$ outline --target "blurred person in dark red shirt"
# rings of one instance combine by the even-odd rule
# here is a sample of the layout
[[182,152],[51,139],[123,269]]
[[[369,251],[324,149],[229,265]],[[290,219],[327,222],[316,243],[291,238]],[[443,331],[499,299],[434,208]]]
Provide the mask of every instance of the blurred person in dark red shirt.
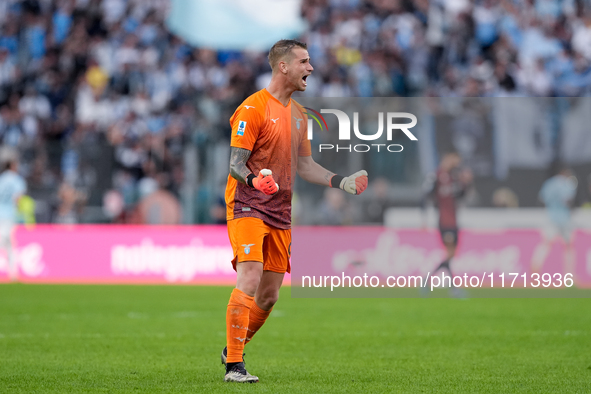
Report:
[[452,276],[450,265],[452,259],[455,255],[459,238],[459,231],[457,219],[457,207],[458,201],[466,194],[472,183],[473,177],[471,170],[461,167],[462,161],[458,153],[454,152],[450,152],[445,154],[441,160],[438,170],[427,181],[425,185],[425,195],[424,202],[428,199],[433,199],[439,211],[439,229],[442,241],[446,250],[446,257],[440,264],[431,274],[433,275],[437,272],[444,269]]

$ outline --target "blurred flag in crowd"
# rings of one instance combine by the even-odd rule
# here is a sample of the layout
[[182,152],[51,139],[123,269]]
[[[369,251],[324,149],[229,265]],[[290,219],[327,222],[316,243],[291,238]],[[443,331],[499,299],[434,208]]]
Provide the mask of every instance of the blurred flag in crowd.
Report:
[[189,43],[196,46],[205,47],[221,50],[239,50],[244,49],[267,50],[277,41],[281,39],[295,38],[304,31],[306,25],[301,16],[301,0],[172,0],[172,6],[167,21],[168,28],[174,33],[182,37]]

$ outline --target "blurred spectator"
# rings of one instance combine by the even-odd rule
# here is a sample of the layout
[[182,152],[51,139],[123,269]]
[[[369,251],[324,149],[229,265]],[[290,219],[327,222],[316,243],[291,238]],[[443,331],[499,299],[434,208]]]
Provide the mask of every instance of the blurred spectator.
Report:
[[494,207],[503,208],[519,208],[519,200],[516,194],[510,189],[506,187],[501,187],[494,191],[492,197],[492,202]]
[[[212,223],[217,224],[226,224],[226,204],[223,196],[216,200],[216,201],[212,206],[210,213],[211,219],[212,219]],[[293,211],[293,206],[292,209]]]
[[47,120],[51,114],[51,106],[47,97],[39,93],[34,86],[28,86],[23,97],[19,100],[19,110],[22,115],[34,117],[42,121]]
[[158,181],[151,178],[143,178],[140,187],[141,198],[137,207],[136,220],[137,224],[162,225],[173,225],[181,223],[182,214],[180,204],[174,195],[165,189],[164,185],[168,177],[164,174],[159,174]]
[[123,217],[124,211],[124,202],[123,197],[118,191],[114,190],[108,190],[103,197],[103,211],[105,215],[111,222],[116,223],[120,222],[125,218]]
[[394,203],[391,198],[390,186],[387,180],[383,178],[377,178],[370,183],[370,190],[371,200],[366,204],[364,204],[366,211],[362,220],[369,223],[376,223],[383,224],[385,211],[394,205]]
[[324,192],[324,198],[317,208],[315,218],[315,223],[323,225],[344,225],[353,223],[353,216],[350,205],[342,191],[338,189],[327,188]]
[[63,182],[58,191],[58,202],[53,222],[60,224],[74,224],[79,223],[79,215],[86,201],[86,195],[82,192],[78,190],[67,182]]
[[0,47],[0,88],[4,88],[13,83],[16,78],[17,74],[17,70],[15,65],[13,61],[10,57],[10,53],[6,47]]

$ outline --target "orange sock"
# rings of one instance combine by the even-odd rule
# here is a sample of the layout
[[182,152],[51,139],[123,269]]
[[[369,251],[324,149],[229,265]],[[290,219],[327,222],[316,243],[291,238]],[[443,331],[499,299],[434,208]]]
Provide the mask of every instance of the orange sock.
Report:
[[235,288],[232,293],[228,304],[226,317],[227,357],[227,363],[242,362],[244,346],[246,342],[247,330],[249,322],[249,317],[251,306],[254,302],[254,297],[249,296],[240,290]]
[[248,328],[247,333],[247,337],[245,343],[247,343],[252,340],[252,338],[255,334],[262,326],[265,322],[272,310],[272,308],[268,311],[261,309],[254,301],[250,310]]

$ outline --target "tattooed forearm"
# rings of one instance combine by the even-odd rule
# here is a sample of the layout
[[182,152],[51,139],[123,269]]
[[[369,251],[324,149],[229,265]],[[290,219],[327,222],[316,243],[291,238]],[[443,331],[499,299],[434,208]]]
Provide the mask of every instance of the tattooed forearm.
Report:
[[246,149],[241,148],[231,147],[230,168],[230,175],[237,180],[243,183],[246,183],[246,178],[251,172],[246,165],[246,163],[251,155],[251,151]]

